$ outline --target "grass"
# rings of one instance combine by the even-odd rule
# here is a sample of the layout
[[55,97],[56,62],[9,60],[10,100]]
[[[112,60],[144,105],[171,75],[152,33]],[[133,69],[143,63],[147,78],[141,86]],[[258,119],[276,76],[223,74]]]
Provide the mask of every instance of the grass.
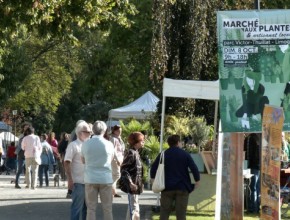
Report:
[[[199,188],[197,188],[194,192],[190,194],[188,205],[187,214],[187,220],[191,220],[195,219],[202,220],[213,220],[215,217],[215,202],[216,180],[216,176],[205,174],[201,174],[201,184]],[[249,214],[245,213],[243,219],[246,220],[257,220],[259,219],[259,215],[255,214]],[[159,213],[152,213],[152,220],[158,220],[159,218]],[[173,212],[168,219],[173,220],[177,220]],[[281,218],[282,220],[286,219],[290,219],[290,211],[287,212],[287,217]]]
[[[187,220],[197,219],[200,220],[210,220],[214,219],[215,215],[215,202],[216,180],[216,176],[205,174],[201,174],[201,184],[199,188],[195,189],[195,191],[194,192],[190,194],[188,205],[187,214]],[[152,220],[156,220],[159,219],[159,213],[153,213]],[[169,219],[172,220],[176,219],[176,218],[173,212]]]
[[[191,206],[188,206],[187,215],[186,219],[189,220],[197,220],[195,219],[202,220],[212,220],[215,218],[215,214],[214,210],[210,211],[193,211]],[[246,220],[258,220],[260,216],[252,214],[250,215],[245,214],[243,219]],[[152,220],[157,220],[159,219],[159,215],[158,213],[154,213],[152,217]],[[172,220],[176,220],[174,213],[172,213],[169,219]]]

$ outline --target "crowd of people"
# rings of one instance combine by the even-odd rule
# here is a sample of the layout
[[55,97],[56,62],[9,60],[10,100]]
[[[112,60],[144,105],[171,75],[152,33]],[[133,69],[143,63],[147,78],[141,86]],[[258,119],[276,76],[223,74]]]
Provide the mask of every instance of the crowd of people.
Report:
[[[8,149],[9,157],[9,164],[15,167],[16,172],[15,185],[15,189],[21,189],[19,182],[20,175],[25,171],[25,187],[34,190],[38,187],[49,186],[49,172],[58,173],[63,181],[66,180],[68,189],[67,197],[72,199],[70,214],[72,220],[76,220],[83,219],[92,220],[96,219],[96,210],[99,196],[103,212],[103,219],[108,220],[113,219],[112,205],[114,197],[122,197],[117,192],[117,185],[122,183],[119,179],[126,180],[127,185],[125,190],[120,189],[128,194],[128,210],[126,216],[126,220],[140,220],[139,196],[143,191],[143,169],[142,160],[139,152],[143,148],[146,136],[143,131],[132,132],[127,138],[128,148],[125,147],[125,143],[121,137],[122,129],[118,124],[110,129],[112,133],[108,134],[108,129],[106,123],[102,121],[97,121],[92,125],[80,119],[76,124],[75,128],[71,134],[66,133],[62,133],[58,142],[54,131],[47,134],[36,135],[34,129],[31,124],[25,124],[24,123],[17,147],[13,142]],[[188,153],[181,149],[180,138],[176,135],[168,137],[168,143],[170,148],[165,151],[166,174],[165,183],[166,187],[161,194],[161,215],[160,219],[168,219],[170,213],[174,204],[178,219],[185,219],[186,209],[189,195],[194,189],[189,176],[189,168],[192,173],[197,187],[200,179],[198,169],[194,162]],[[152,166],[151,173],[151,178],[154,179],[159,162],[160,154],[156,159]],[[176,166],[177,162],[181,166]]]
[[[48,134],[44,133],[39,136],[35,134],[35,131],[31,124],[25,123],[22,127],[22,133],[19,137],[18,145],[15,147],[13,153],[11,150],[11,155],[14,154],[15,158],[16,174],[15,181],[15,188],[21,189],[19,182],[20,175],[24,172],[25,174],[25,181],[26,185],[25,188],[35,189],[37,186],[41,188],[43,185],[43,175],[45,178],[45,186],[48,187],[49,185],[49,173],[55,174],[58,173],[61,177],[62,180],[65,180],[65,175],[63,163],[59,151],[58,143],[55,137],[54,131]],[[11,156],[9,155],[7,150],[7,162],[8,162]],[[12,169],[9,163],[5,163],[8,165],[8,169]],[[60,139],[60,144],[67,140]],[[14,143],[12,141],[11,145]],[[9,145],[8,151],[10,147]]]

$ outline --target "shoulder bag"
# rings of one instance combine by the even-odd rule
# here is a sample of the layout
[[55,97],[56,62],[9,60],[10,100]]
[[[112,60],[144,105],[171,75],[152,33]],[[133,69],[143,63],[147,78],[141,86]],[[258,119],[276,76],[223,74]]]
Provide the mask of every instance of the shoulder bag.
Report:
[[152,189],[152,190],[154,193],[158,193],[164,190],[165,188],[165,180],[164,159],[165,152],[163,151],[162,151],[159,162],[155,178],[153,182]]

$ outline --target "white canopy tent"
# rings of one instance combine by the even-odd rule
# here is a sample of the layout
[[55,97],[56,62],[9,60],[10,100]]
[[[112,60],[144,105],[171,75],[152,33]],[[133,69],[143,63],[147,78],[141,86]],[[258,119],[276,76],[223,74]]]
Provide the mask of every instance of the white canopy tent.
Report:
[[0,137],[3,141],[10,142],[15,142],[13,141],[18,142],[19,140],[19,138],[12,133],[8,131],[8,132],[5,131],[0,133]]
[[219,95],[219,81],[205,81],[183,80],[177,80],[166,78],[164,78],[163,83],[163,89],[162,112],[161,124],[160,143],[160,151],[162,150],[164,130],[165,107],[166,97],[173,97],[188,98],[201,99],[212,100],[216,102],[215,107],[215,113],[214,126],[216,132],[217,122],[218,105]]
[[152,92],[148,91],[136,100],[129,104],[125,106],[115,109],[110,110],[109,113],[109,120],[116,119],[123,119],[132,117],[136,119],[145,119],[149,116],[157,111],[157,105],[160,100],[155,96]]

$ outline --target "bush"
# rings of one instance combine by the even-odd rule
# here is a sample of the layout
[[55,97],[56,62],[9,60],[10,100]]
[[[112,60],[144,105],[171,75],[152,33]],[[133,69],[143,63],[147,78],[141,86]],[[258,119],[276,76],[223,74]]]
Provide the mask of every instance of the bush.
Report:
[[189,120],[189,134],[192,139],[193,143],[197,145],[200,148],[202,148],[208,140],[210,136],[211,130],[211,126],[209,126],[207,125],[205,120],[204,117],[195,117]]
[[126,123],[120,120],[120,124],[122,129],[122,137],[126,145],[127,145],[127,139],[129,135],[133,132],[137,132],[146,131],[149,133],[151,133],[152,129],[149,121],[144,121],[146,122],[142,123],[134,119],[133,119]]

